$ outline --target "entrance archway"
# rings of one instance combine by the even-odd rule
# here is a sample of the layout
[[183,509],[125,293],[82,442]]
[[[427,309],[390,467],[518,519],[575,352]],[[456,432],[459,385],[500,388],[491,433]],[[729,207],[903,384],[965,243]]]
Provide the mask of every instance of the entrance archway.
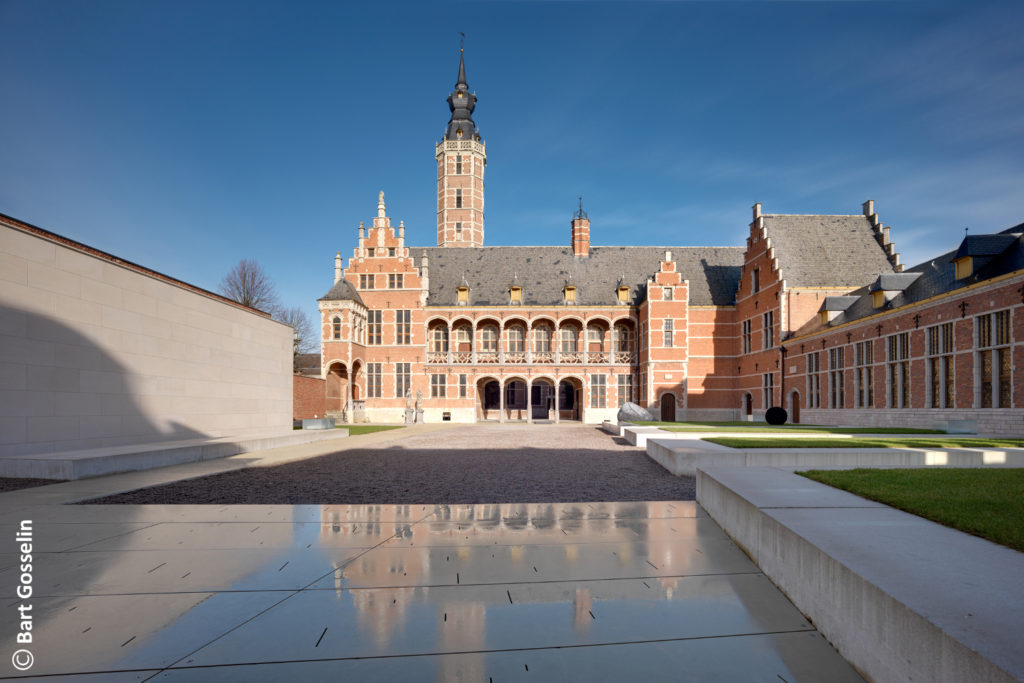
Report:
[[348,399],[349,374],[346,367],[340,363],[334,363],[327,371],[325,386],[325,414],[331,414],[340,415],[345,409]]
[[798,390],[793,390],[789,396],[789,409],[790,421],[795,424],[800,423],[800,396]]
[[674,394],[670,393],[666,393],[661,396],[660,406],[661,404],[661,421],[666,422],[674,422],[676,413],[676,398]]
[[505,419],[514,420],[527,420],[527,386],[524,380],[517,379],[506,381],[505,388]]
[[494,379],[485,379],[477,383],[477,392],[480,401],[479,406],[480,413],[479,418],[483,420],[495,420],[500,419],[500,408],[501,390],[499,382]]
[[554,399],[554,384],[546,380],[535,380],[530,387],[531,395],[532,420],[546,420],[551,419],[552,415]]
[[558,395],[558,411],[560,420],[566,420],[579,421],[581,418],[581,410],[580,401],[582,392],[581,387],[577,380],[568,379],[564,379],[559,382]]
[[742,408],[744,416],[747,421],[752,421],[753,403],[752,395],[749,393],[744,393],[742,401]]

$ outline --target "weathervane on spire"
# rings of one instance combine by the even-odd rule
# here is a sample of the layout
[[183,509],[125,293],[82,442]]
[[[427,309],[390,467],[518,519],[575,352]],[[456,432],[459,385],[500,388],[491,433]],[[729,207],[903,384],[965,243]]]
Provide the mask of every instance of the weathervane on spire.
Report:
[[587,214],[584,211],[582,207],[582,198],[580,195],[579,202],[578,211],[574,213],[574,218],[580,219],[581,218],[588,218]]
[[464,49],[464,45],[465,33],[461,32],[459,32],[460,38],[460,54],[463,53]]

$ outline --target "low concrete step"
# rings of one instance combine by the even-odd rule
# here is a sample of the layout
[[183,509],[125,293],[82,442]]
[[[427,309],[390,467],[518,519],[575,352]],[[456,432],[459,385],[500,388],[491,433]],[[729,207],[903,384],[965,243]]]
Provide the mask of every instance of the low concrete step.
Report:
[[349,436],[347,428],[317,431],[296,431],[283,434],[258,437],[198,439],[132,445],[33,455],[21,455],[0,458],[0,476],[6,477],[72,480],[116,473],[151,469],[192,462],[227,457],[244,453]]

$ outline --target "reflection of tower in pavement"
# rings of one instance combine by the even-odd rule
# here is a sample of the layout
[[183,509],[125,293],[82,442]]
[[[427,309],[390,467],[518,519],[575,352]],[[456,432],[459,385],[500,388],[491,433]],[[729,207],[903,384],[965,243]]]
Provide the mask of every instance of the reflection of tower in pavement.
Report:
[[[421,552],[366,552],[348,564],[336,562],[334,573],[334,589],[339,598],[349,583],[359,586],[388,586],[381,589],[368,588],[349,592],[358,616],[360,630],[370,633],[378,646],[384,648],[405,624],[407,607],[416,601],[416,594],[424,580],[429,574],[430,554]],[[321,547],[330,547],[333,540],[339,544],[371,547],[390,537],[409,538],[412,534],[412,524],[404,521],[380,521],[386,511],[405,511],[399,506],[369,506],[360,508],[362,521],[348,521],[353,506],[324,506],[321,515]]]
[[591,610],[592,608],[592,602],[591,593],[589,588],[576,588],[573,605],[573,625],[577,633],[585,633],[588,629],[593,618]]
[[[405,625],[407,609],[443,594],[446,598],[436,603],[437,647],[440,652],[480,653],[440,659],[438,674],[439,680],[480,680],[485,679],[487,603],[475,597],[483,593],[469,586],[464,590],[443,589],[430,594],[430,587],[444,580],[432,574],[432,552],[440,564],[452,557],[464,565],[482,557],[470,549],[491,544],[480,543],[489,537],[504,548],[510,564],[524,563],[526,548],[532,545],[562,546],[569,574],[595,540],[606,549],[614,549],[620,563],[626,566],[638,554],[647,555],[656,566],[686,570],[690,563],[679,552],[688,545],[671,528],[671,503],[637,503],[625,509],[621,504],[609,511],[600,505],[567,506],[557,515],[553,505],[503,504],[442,507],[428,520],[417,523],[380,520],[410,515],[386,514],[393,506],[361,507],[356,515],[351,506],[323,506],[320,544],[370,547],[394,536],[388,544],[363,554],[347,565],[340,562],[334,573],[334,587],[339,597],[347,587],[357,610],[360,630],[371,634],[379,647],[384,648]],[[572,605],[572,626],[578,633],[587,631],[593,618],[593,595],[590,586],[576,587]],[[661,578],[659,597],[671,599],[679,579]],[[350,590],[353,585],[387,588]]]
[[438,652],[461,652],[468,653],[458,657],[446,657],[439,660],[438,681],[485,681],[486,617],[486,607],[484,602],[453,600],[438,604]]

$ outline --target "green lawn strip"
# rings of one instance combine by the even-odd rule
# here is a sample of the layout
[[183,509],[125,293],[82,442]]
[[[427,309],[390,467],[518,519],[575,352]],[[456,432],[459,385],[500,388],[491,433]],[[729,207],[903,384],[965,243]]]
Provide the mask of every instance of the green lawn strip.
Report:
[[344,425],[337,425],[337,428],[345,428],[349,430],[349,436],[353,436],[367,434],[376,432],[403,428],[402,426],[386,425],[354,425],[350,426]]
[[1024,447],[1024,439],[949,438],[942,437],[932,438],[882,438],[876,439],[854,438],[786,438],[764,437],[707,437],[702,440],[733,448],[923,448],[1015,448]]
[[666,422],[637,422],[638,425],[659,427],[667,431],[677,431],[681,432],[696,431],[733,431],[737,432],[750,431],[767,431],[772,432],[799,431],[803,433],[870,434],[944,434],[941,430],[883,427],[840,427],[820,425],[792,425],[772,426],[765,423],[737,422],[696,422],[688,423]]
[[1012,548],[1024,552],[1024,469],[1010,468],[976,469],[949,468],[945,469],[865,469],[801,472],[803,476],[824,483]]

